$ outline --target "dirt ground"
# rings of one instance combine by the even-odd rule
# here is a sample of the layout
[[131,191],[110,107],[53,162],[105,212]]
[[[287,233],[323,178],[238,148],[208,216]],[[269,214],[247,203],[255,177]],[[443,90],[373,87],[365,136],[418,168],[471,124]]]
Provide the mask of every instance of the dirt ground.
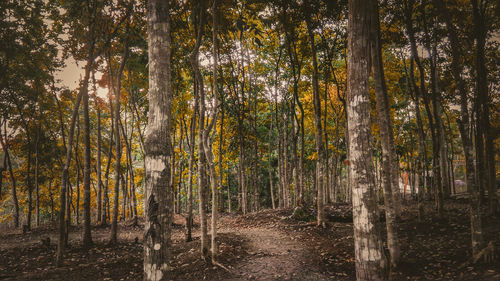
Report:
[[[352,223],[352,214],[349,204],[334,204],[327,207],[327,215],[330,221],[325,229],[314,226],[314,212],[308,209],[301,221],[291,218],[293,209],[266,210],[246,215],[221,214],[217,238],[219,247],[218,266],[199,259],[199,228],[194,229],[194,241],[184,242],[184,218],[176,214],[173,230],[172,269],[170,279],[177,280],[355,280],[355,270]],[[93,231],[94,247],[85,251],[81,246],[81,233],[79,227],[72,227],[70,238],[70,247],[67,251],[64,267],[57,268],[54,262],[58,229],[55,224],[44,225],[24,235],[17,229],[0,234],[0,280],[142,280],[142,229],[122,222],[119,228],[119,244],[115,246],[107,245],[110,227],[95,227]],[[402,265],[391,272],[392,280],[500,280],[500,218],[486,217],[483,222],[486,234],[486,241],[494,241],[497,260],[491,263],[470,264],[470,223],[466,201],[448,200],[446,204],[446,215],[439,219],[432,209],[431,202],[426,207],[425,220],[417,222],[415,205],[406,206],[399,225],[402,250]],[[51,246],[43,246],[41,240],[50,237]]]

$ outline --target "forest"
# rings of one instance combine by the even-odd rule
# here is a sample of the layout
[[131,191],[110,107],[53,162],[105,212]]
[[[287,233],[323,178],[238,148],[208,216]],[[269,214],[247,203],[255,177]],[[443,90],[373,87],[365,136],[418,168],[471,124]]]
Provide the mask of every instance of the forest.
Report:
[[500,280],[500,1],[490,0],[2,0],[0,10],[0,280]]

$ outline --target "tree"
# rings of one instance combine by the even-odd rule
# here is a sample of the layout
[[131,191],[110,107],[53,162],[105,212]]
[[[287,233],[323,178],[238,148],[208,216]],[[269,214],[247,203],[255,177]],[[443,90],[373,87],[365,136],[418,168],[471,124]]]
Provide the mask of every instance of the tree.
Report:
[[398,238],[398,229],[396,223],[396,219],[398,214],[399,190],[398,175],[399,161],[395,158],[397,157],[395,149],[392,122],[389,110],[389,104],[383,66],[380,34],[380,30],[378,0],[371,1],[372,5],[371,12],[370,50],[371,56],[371,61],[375,83],[376,102],[382,150],[382,182],[384,193],[384,201],[387,232],[387,240],[390,256],[391,266],[396,267],[400,257],[400,248]]
[[352,192],[353,215],[354,223],[354,236],[357,280],[385,280],[385,274],[387,263],[383,250],[380,232],[378,228],[378,210],[376,201],[374,172],[370,147],[371,143],[370,138],[368,83],[369,68],[370,38],[369,30],[370,22],[371,5],[366,5],[365,1],[357,0],[350,0],[348,4],[349,13],[348,22],[348,71],[347,75],[348,89],[347,106],[349,130],[349,155],[350,181]]
[[144,148],[146,153],[145,157],[146,175],[144,203],[145,209],[144,252],[144,280],[168,280],[168,275],[171,240],[171,227],[173,211],[173,197],[170,177],[171,159],[172,154],[171,147],[171,109],[173,96],[171,86],[171,42],[170,32],[171,28],[170,1],[153,0],[148,2],[148,38],[149,60],[149,102],[148,123],[146,131]]
[[195,84],[194,83],[195,99],[199,99],[198,132],[198,172],[197,176],[198,182],[199,209],[200,219],[201,239],[200,248],[201,256],[204,260],[208,255],[209,251],[208,246],[207,223],[206,215],[208,204],[208,194],[206,168],[207,162],[204,145],[205,117],[205,92],[204,88],[203,77],[199,67],[199,50],[201,45],[204,32],[206,17],[206,12],[205,1],[200,1],[194,8],[193,12],[195,12],[199,22],[195,29],[196,41],[192,52],[190,58]]

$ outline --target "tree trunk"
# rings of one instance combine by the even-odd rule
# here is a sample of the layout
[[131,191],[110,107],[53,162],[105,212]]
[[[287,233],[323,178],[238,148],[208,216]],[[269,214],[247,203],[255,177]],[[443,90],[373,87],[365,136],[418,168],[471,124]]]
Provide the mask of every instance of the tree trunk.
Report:
[[114,127],[113,108],[112,99],[110,96],[109,100],[109,104],[111,120],[111,127],[109,137],[109,148],[107,157],[107,161],[105,173],[104,177],[105,181],[103,188],[103,209],[102,214],[101,225],[106,225],[110,217],[109,190],[109,175],[111,163],[113,146],[113,142],[114,136],[113,138]]
[[2,136],[1,131],[2,128],[0,128],[0,142],[4,151],[4,156],[6,165],[7,165],[11,181],[11,192],[12,202],[14,206],[14,224],[15,228],[19,228],[19,204],[17,196],[17,184],[16,179],[13,172],[13,169],[8,148],[9,142],[7,138],[7,122],[5,122],[4,125],[4,131],[5,141]]
[[[90,208],[91,192],[90,187],[91,165],[91,156],[90,152],[91,148],[90,143],[90,130],[89,107],[89,99],[88,90],[85,90],[83,96],[83,104],[84,126],[84,162],[83,185],[84,198],[83,207],[84,211],[83,218],[84,222],[83,231],[83,247],[86,248],[90,247],[93,244],[91,234],[91,215]],[[88,85],[88,81],[84,84]],[[89,78],[87,75],[87,81]]]
[[80,161],[78,153],[78,149],[80,146],[79,139],[80,141],[80,114],[77,118],[77,122],[76,127],[77,127],[76,138],[76,143],[74,148],[76,173],[76,178],[75,182],[76,188],[76,206],[75,210],[76,224],[79,225],[80,221],[79,222],[80,212],[79,214],[80,208],[80,174],[81,176],[80,170],[81,164],[80,166]]
[[382,182],[384,193],[384,201],[386,222],[387,234],[387,241],[390,257],[391,267],[397,267],[400,257],[400,249],[396,219],[398,214],[396,205],[399,198],[398,194],[393,194],[393,192],[398,190],[400,186],[394,186],[392,179],[394,178],[398,179],[398,174],[391,168],[397,163],[396,159],[394,144],[393,127],[389,109],[389,104],[383,66],[382,49],[380,38],[380,27],[377,1],[371,1],[372,5],[371,22],[371,60],[374,80],[376,99],[376,105],[380,130],[380,138],[382,150]]
[[208,245],[207,224],[206,211],[208,198],[207,197],[206,162],[207,161],[204,154],[203,139],[203,132],[205,124],[205,108],[204,101],[205,97],[203,79],[199,66],[199,50],[204,32],[205,22],[205,1],[200,1],[194,12],[199,12],[199,22],[197,28],[195,28],[196,36],[196,42],[190,57],[192,67],[197,86],[196,96],[199,100],[200,107],[199,111],[198,150],[198,155],[199,159],[198,164],[198,179],[199,209],[200,217],[201,239],[200,247],[201,253],[201,257],[205,260],[209,252]]
[[[113,90],[115,97],[115,114],[114,118],[115,140],[115,151],[116,155],[115,160],[115,173],[114,177],[115,181],[114,190],[114,195],[113,218],[111,226],[110,243],[115,244],[117,243],[117,237],[119,197],[120,178],[121,172],[121,161],[122,145],[120,137],[120,103],[121,83],[121,79],[123,72],[124,67],[128,57],[128,36],[125,40],[125,44],[124,48],[121,62],[117,73],[116,74],[116,79],[115,83],[111,82]],[[125,202],[126,192],[124,192],[123,197]],[[111,70],[111,66],[110,68],[110,75],[112,79]],[[128,30],[128,24],[127,26],[127,32]]]
[[347,107],[349,130],[349,146],[350,156],[349,161],[350,175],[350,183],[352,187],[352,195],[354,226],[354,237],[356,264],[356,274],[357,280],[385,280],[387,263],[383,250],[382,241],[378,224],[378,211],[375,190],[375,183],[371,150],[369,104],[369,50],[370,10],[373,5],[367,5],[363,0],[349,0],[348,34],[348,65],[347,69],[348,93]]
[[481,190],[488,189],[488,209],[491,214],[495,214],[497,202],[496,195],[495,151],[494,146],[495,132],[491,129],[490,118],[490,113],[491,99],[488,93],[488,89],[487,68],[485,58],[485,48],[487,37],[487,14],[488,12],[487,1],[483,1],[471,0],[473,11],[474,32],[476,45],[475,54],[475,77],[477,97],[476,101],[479,115],[477,118],[478,122],[476,128],[478,132],[478,136],[475,143],[482,144],[484,152],[484,159],[477,159],[479,167],[479,182],[485,185],[480,187]]
[[35,177],[35,187],[36,207],[36,226],[39,227],[40,225],[40,213],[39,182],[39,147],[40,129],[40,125],[38,125],[37,128],[36,140],[35,145],[35,173],[34,177]]
[[146,176],[144,201],[145,211],[144,248],[144,280],[168,280],[169,264],[171,241],[171,227],[173,211],[172,187],[170,183],[171,152],[171,108],[173,99],[171,85],[171,39],[170,34],[171,26],[169,1],[150,0],[148,4],[148,39],[149,61],[149,105],[148,122],[145,139],[145,150]]
[[65,218],[66,206],[67,202],[66,195],[67,188],[69,184],[69,168],[71,161],[72,149],[74,134],[75,127],[80,105],[84,92],[87,91],[88,83],[88,79],[90,71],[90,65],[88,61],[85,70],[85,76],[81,87],[75,103],[72,115],[70,130],[68,136],[68,143],[66,149],[66,157],[64,166],[62,172],[61,176],[60,199],[59,227],[59,238],[56,256],[56,264],[58,267],[62,266],[63,260],[63,256],[65,245],[66,227]]
[[461,75],[463,71],[461,63],[461,53],[459,47],[460,43],[448,9],[442,0],[435,0],[434,2],[442,15],[445,21],[448,32],[452,55],[451,68],[453,76],[456,82],[456,89],[460,96],[461,118],[457,120],[462,141],[465,158],[466,172],[466,181],[467,187],[471,194],[470,207],[471,230],[472,250],[473,257],[481,250],[483,243],[482,223],[481,214],[481,207],[479,203],[479,192],[476,180],[476,172],[474,164],[473,144],[471,138],[469,137],[471,129],[471,124],[468,107],[468,98],[466,84]]
[[[217,249],[216,239],[217,233],[217,218],[218,212],[217,201],[218,195],[217,191],[222,183],[223,182],[218,182],[215,169],[215,165],[213,162],[212,146],[209,142],[209,134],[217,119],[219,100],[218,95],[217,72],[218,68],[217,39],[217,0],[214,0],[212,10],[212,45],[213,67],[213,97],[215,100],[214,112],[208,128],[204,130],[204,139],[203,141],[205,154],[209,168],[209,172],[211,180],[212,194],[212,207],[211,230],[211,253],[212,263],[216,263]],[[202,107],[205,107],[205,101],[202,99]],[[219,153],[219,165],[222,158]],[[218,173],[222,174],[221,169]]]
[[98,191],[96,200],[97,206],[97,221],[101,223],[102,215],[102,186],[101,167],[102,163],[101,162],[101,148],[102,150],[101,144],[102,140],[101,139],[101,113],[100,106],[98,102],[98,101],[97,97],[95,100],[95,104],[97,112],[97,154],[96,175],[97,179]]
[[321,101],[319,91],[317,58],[315,40],[311,20],[309,16],[306,16],[307,27],[312,54],[313,66],[312,82],[313,88],[314,117],[315,131],[315,142],[317,155],[316,168],[317,196],[317,225],[325,227],[326,222],[324,210],[324,199],[325,195],[324,180],[325,171],[324,170],[324,148],[321,118]]
[[186,241],[189,242],[192,240],[193,210],[193,193],[192,189],[193,185],[194,167],[194,153],[195,139],[196,121],[196,117],[198,110],[198,100],[196,97],[196,89],[194,90],[195,102],[193,113],[190,122],[189,149],[189,164],[188,188],[187,197],[188,195],[187,205],[186,228]]

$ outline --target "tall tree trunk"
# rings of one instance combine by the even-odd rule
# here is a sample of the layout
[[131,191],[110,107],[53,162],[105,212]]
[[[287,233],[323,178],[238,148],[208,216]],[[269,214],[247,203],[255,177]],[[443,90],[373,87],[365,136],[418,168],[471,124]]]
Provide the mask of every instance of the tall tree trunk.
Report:
[[394,186],[391,178],[398,178],[398,174],[391,168],[397,163],[396,159],[394,144],[393,127],[389,109],[389,104],[383,66],[382,49],[380,38],[379,8],[377,1],[371,1],[372,5],[371,22],[371,60],[374,80],[376,99],[376,105],[380,130],[380,138],[382,150],[382,182],[384,193],[384,201],[386,222],[387,234],[387,242],[390,255],[391,266],[395,268],[399,262],[400,256],[400,248],[398,236],[398,231],[396,219],[398,214],[396,205],[399,198],[398,194],[392,194],[398,191],[399,186]]
[[[115,114],[114,118],[115,140],[115,151],[116,155],[115,160],[115,173],[114,177],[115,181],[114,190],[114,195],[113,218],[111,226],[110,243],[117,244],[118,213],[118,205],[121,169],[121,161],[122,145],[120,137],[120,102],[121,84],[121,80],[123,72],[128,56],[128,36],[125,40],[125,43],[121,62],[118,70],[116,74],[116,80],[112,86],[115,97]],[[124,202],[126,197],[126,192],[123,193]],[[111,71],[111,66],[110,69],[110,75],[112,78]],[[129,30],[128,23],[126,30]]]
[[202,258],[205,260],[209,252],[208,246],[207,223],[206,213],[208,200],[207,196],[206,161],[203,144],[203,132],[205,124],[205,106],[204,101],[205,97],[203,79],[199,66],[199,50],[204,32],[205,22],[205,1],[200,1],[194,12],[197,12],[199,16],[199,22],[197,28],[195,28],[196,36],[196,42],[190,57],[192,67],[197,86],[196,89],[196,96],[199,100],[200,107],[199,111],[198,150],[198,180],[199,208],[200,218],[201,238],[200,249]]
[[406,3],[405,12],[405,27],[410,43],[411,58],[409,70],[409,75],[406,73],[407,78],[409,76],[407,83],[411,84],[410,90],[410,94],[415,104],[415,109],[417,122],[418,142],[419,166],[420,185],[418,188],[418,215],[420,221],[423,216],[424,212],[423,202],[427,185],[426,171],[427,167],[427,157],[425,141],[426,138],[422,119],[420,111],[420,99],[422,88],[418,88],[415,80],[414,65],[414,60],[418,57],[417,50],[416,41],[413,28],[412,17],[414,0],[410,0]]
[[26,171],[25,182],[28,193],[28,201],[27,220],[26,224],[28,230],[31,230],[32,216],[33,205],[32,198],[33,188],[30,175],[31,173],[32,158],[31,145],[32,145],[30,140],[28,128],[27,126],[26,131],[27,136],[28,134],[27,143],[27,166]]
[[167,280],[170,266],[168,264],[171,253],[171,227],[173,211],[173,197],[170,178],[171,156],[171,110],[173,98],[171,84],[171,41],[170,32],[171,28],[170,9],[170,1],[150,0],[148,4],[148,39],[149,61],[149,105],[148,122],[145,139],[146,175],[144,203],[146,219],[144,233],[144,280]]
[[35,191],[36,201],[36,226],[39,227],[40,225],[40,213],[39,182],[39,147],[40,129],[40,125],[38,125],[37,128],[36,140],[35,145],[35,176],[34,174],[35,180],[35,185],[36,193]]
[[82,85],[80,86],[79,93],[76,100],[72,114],[70,129],[68,136],[68,140],[66,150],[66,157],[64,166],[61,175],[60,200],[59,227],[59,238],[57,250],[56,255],[56,265],[60,267],[63,262],[63,257],[65,245],[66,227],[65,217],[66,207],[67,202],[66,195],[67,188],[69,184],[69,168],[71,161],[72,149],[74,134],[75,127],[81,101],[85,91],[87,91],[88,83],[88,79],[90,71],[90,63],[87,62],[85,70],[85,74]]
[[378,211],[375,190],[375,183],[371,150],[369,104],[369,60],[370,42],[369,38],[371,5],[366,5],[365,1],[359,0],[349,0],[348,5],[349,12],[348,21],[348,58],[347,87],[348,91],[347,106],[349,130],[349,152],[350,183],[352,188],[352,197],[354,224],[354,237],[356,264],[356,280],[385,280],[387,262],[383,251],[381,235],[378,225]]
[[98,102],[98,101],[97,97],[95,100],[95,104],[97,113],[97,152],[96,175],[97,179],[98,191],[96,200],[97,206],[97,221],[101,223],[102,215],[102,189],[103,183],[102,185],[101,166],[102,166],[101,159],[101,151],[102,147],[101,144],[102,140],[101,139],[101,113],[100,106]]
[[315,131],[315,142],[317,155],[316,168],[317,196],[317,225],[325,227],[326,222],[324,208],[324,196],[325,198],[324,177],[325,173],[324,168],[324,147],[321,119],[321,101],[319,91],[318,72],[316,48],[312,23],[310,17],[306,16],[307,27],[312,54],[313,66],[312,82],[313,88],[314,117]]
[[485,48],[487,37],[488,5],[487,1],[471,0],[473,11],[474,32],[476,45],[475,54],[475,77],[477,97],[476,101],[479,115],[477,118],[478,122],[476,127],[477,133],[476,143],[482,144],[484,152],[484,159],[477,159],[479,167],[479,182],[485,185],[480,187],[481,190],[488,189],[488,209],[491,214],[496,213],[496,207],[497,203],[496,194],[495,152],[494,145],[495,134],[491,128],[490,119],[490,111],[491,99],[488,93],[488,87],[487,70],[485,58]]
[[473,143],[470,137],[471,124],[468,106],[468,97],[466,84],[462,76],[463,69],[461,63],[461,52],[459,48],[460,43],[448,9],[442,0],[435,0],[434,2],[445,20],[451,47],[452,57],[451,66],[452,74],[456,82],[456,89],[460,96],[461,118],[457,120],[462,141],[465,158],[466,174],[466,181],[467,187],[471,194],[470,207],[472,254],[474,256],[479,253],[483,245],[482,219],[481,216],[481,207],[479,203],[479,190],[476,180],[476,171],[474,163]]
[[[84,155],[83,192],[84,198],[83,207],[84,211],[83,216],[84,223],[83,230],[83,247],[86,248],[90,247],[93,244],[91,234],[91,215],[90,208],[91,192],[90,188],[91,160],[91,156],[90,152],[91,148],[90,143],[90,130],[89,107],[89,99],[88,90],[85,90],[83,96],[83,104],[84,126]],[[88,85],[88,81],[84,84]],[[87,81],[89,78],[87,76]]]
[[80,164],[80,159],[78,153],[78,149],[80,146],[79,139],[80,141],[80,116],[79,114],[77,121],[76,128],[77,126],[76,139],[76,143],[74,148],[76,173],[76,178],[75,182],[76,188],[76,207],[74,211],[75,213],[76,219],[76,223],[78,226],[80,222],[79,220],[80,212],[79,214],[80,208],[80,174],[81,176],[80,169],[81,165]]
[[114,119],[112,98],[110,96],[109,100],[109,104],[111,120],[111,127],[109,136],[109,140],[107,160],[106,168],[104,176],[105,180],[103,188],[103,208],[101,221],[101,225],[106,225],[110,217],[109,189],[109,175],[111,163],[113,147],[114,133],[113,135],[114,129]]
[[132,145],[133,127],[132,129],[130,139],[127,140],[127,134],[123,125],[120,119],[120,125],[122,133],[124,137],[126,148],[126,152],[128,172],[130,181],[129,185],[130,189],[129,188],[130,193],[128,196],[129,200],[129,204],[131,207],[131,214],[134,220],[134,224],[137,224],[137,205],[135,193],[135,179],[133,163],[132,154]]
[[268,166],[268,172],[270,188],[271,203],[272,209],[276,209],[275,202],[274,192],[273,183],[273,177],[274,171],[272,165],[272,161],[273,143],[272,138],[273,140],[273,105],[272,102],[270,106],[271,118],[271,122],[268,137],[269,138],[268,143],[269,147]]
[[192,187],[193,189],[194,166],[194,153],[195,139],[196,121],[196,117],[198,110],[198,98],[196,98],[196,89],[194,89],[195,103],[193,112],[190,123],[189,146],[189,168],[188,166],[189,171],[188,180],[187,204],[186,227],[186,241],[189,242],[192,240],[193,210],[193,194]]
[[[217,74],[218,68],[217,39],[217,11],[218,13],[217,4],[217,0],[214,0],[212,8],[212,37],[213,75],[213,97],[215,100],[214,112],[208,128],[204,132],[204,139],[203,141],[205,154],[209,168],[209,172],[211,180],[212,194],[212,208],[211,231],[211,254],[212,262],[216,263],[217,249],[216,239],[217,233],[217,218],[218,214],[217,199],[218,194],[217,191],[222,183],[223,182],[218,182],[215,169],[215,165],[213,162],[212,146],[209,142],[209,134],[211,130],[215,126],[217,118],[219,101],[218,92]],[[219,153],[219,164],[222,159]],[[222,170],[219,169],[219,173],[222,174]],[[205,101],[202,101],[204,108]]]

